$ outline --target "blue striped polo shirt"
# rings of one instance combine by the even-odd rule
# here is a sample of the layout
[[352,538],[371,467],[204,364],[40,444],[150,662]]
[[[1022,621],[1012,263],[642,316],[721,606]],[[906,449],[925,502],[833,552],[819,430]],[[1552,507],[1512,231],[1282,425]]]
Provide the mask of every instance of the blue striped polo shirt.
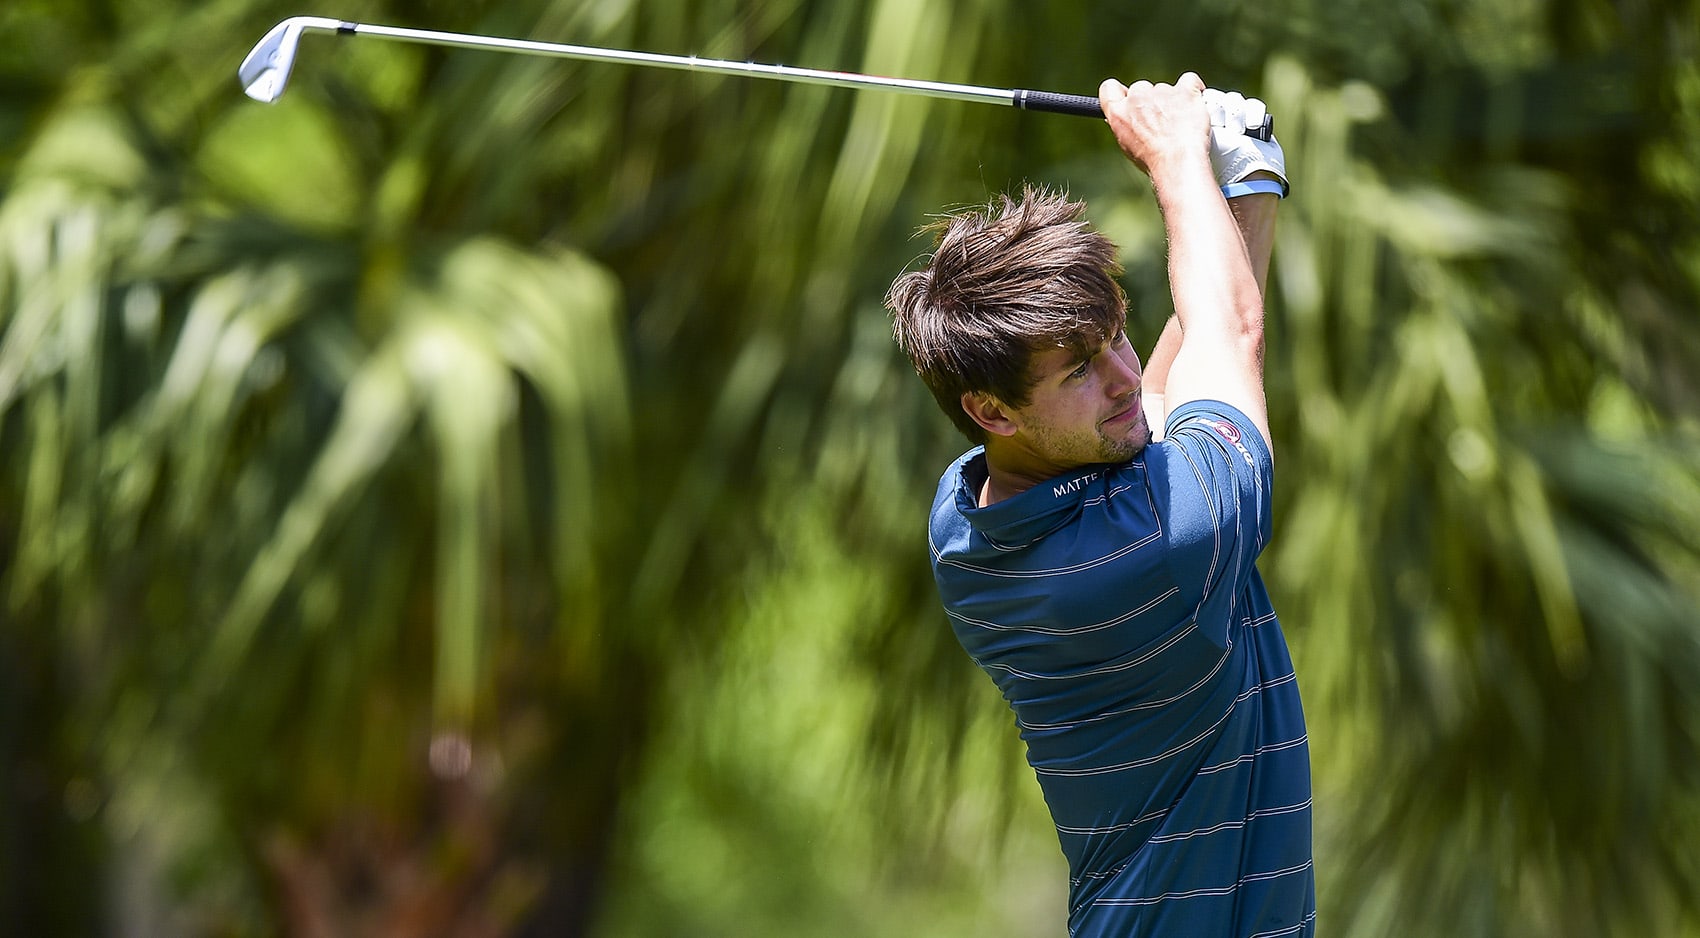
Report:
[[1192,402],[1170,415],[1167,435],[1126,464],[1086,466],[983,509],[976,506],[986,472],[983,448],[964,454],[943,476],[931,514],[930,539],[936,580],[956,637],[1009,701],[1070,866],[1069,925],[1073,938],[1152,936],[1263,938],[1312,935],[1315,913],[1308,744],[1296,680],[1286,644],[1255,563],[1271,529],[1272,456],[1258,430],[1240,411],[1219,402]]

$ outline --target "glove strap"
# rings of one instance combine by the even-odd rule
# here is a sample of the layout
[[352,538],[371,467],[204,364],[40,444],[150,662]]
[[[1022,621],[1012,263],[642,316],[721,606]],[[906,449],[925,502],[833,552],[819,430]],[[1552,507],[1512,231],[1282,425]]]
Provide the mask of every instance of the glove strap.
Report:
[[1222,187],[1221,191],[1226,199],[1231,199],[1242,196],[1258,193],[1272,193],[1283,199],[1287,196],[1287,186],[1278,180],[1268,179],[1259,179],[1232,183]]

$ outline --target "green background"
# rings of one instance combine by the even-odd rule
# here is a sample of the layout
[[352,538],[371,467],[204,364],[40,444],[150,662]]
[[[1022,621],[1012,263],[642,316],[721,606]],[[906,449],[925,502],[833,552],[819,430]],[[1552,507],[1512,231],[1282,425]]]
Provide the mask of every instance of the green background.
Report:
[[241,96],[235,66],[272,23],[295,14],[1089,95],[1105,76],[1170,80],[1186,69],[1269,102],[1291,171],[1269,290],[1268,386],[1279,462],[1275,540],[1261,563],[1294,649],[1312,732],[1321,933],[1352,936],[1700,936],[1700,14],[1693,3],[1584,0],[1207,0],[1181,4],[759,0],[368,2],[315,10],[238,0],[8,0],[0,13],[0,916],[17,935],[1063,936],[1065,868],[1003,702],[955,645],[931,590],[923,523],[938,472],[963,446],[894,349],[881,299],[890,280],[930,248],[915,232],[932,214],[1032,182],[1068,188],[1123,248],[1136,345],[1148,348],[1167,313],[1160,227],[1148,187],[1098,122],[885,94],[307,36],[289,94],[270,107]]

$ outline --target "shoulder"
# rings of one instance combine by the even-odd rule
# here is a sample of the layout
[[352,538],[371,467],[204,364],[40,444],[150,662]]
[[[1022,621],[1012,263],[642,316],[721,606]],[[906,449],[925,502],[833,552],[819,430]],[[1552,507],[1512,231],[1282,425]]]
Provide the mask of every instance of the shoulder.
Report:
[[1152,446],[1158,449],[1157,457],[1184,455],[1189,458],[1222,458],[1233,464],[1240,464],[1261,475],[1272,472],[1273,456],[1261,433],[1245,414],[1231,405],[1219,401],[1202,400],[1188,402],[1169,415],[1164,441]]
[[1169,421],[1168,434],[1163,442],[1150,448],[1152,495],[1162,517],[1173,570],[1178,580],[1188,585],[1196,595],[1212,595],[1222,578],[1246,575],[1270,537],[1273,520],[1272,456],[1261,434],[1244,414],[1230,405],[1215,401],[1194,401],[1176,410]]

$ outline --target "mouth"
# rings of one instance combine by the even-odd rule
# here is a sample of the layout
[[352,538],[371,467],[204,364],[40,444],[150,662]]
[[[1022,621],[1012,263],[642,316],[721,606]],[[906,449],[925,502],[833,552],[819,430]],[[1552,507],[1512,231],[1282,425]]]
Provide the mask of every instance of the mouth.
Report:
[[1130,428],[1143,421],[1143,411],[1141,397],[1136,394],[1132,399],[1128,407],[1114,414],[1102,422],[1102,426],[1107,429],[1124,430]]

